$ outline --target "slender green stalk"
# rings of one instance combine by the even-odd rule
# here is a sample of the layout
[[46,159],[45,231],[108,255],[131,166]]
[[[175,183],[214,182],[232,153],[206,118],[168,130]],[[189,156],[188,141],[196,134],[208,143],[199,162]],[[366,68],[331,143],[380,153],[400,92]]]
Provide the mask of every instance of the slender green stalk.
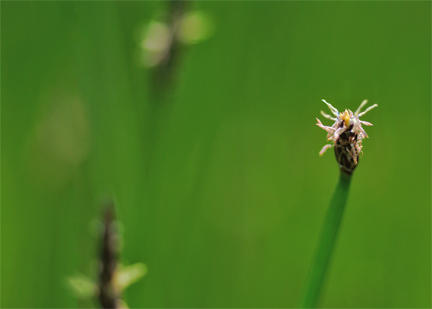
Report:
[[306,287],[306,292],[303,301],[303,308],[313,308],[317,306],[329,264],[337,238],[339,229],[347,199],[351,179],[351,175],[346,174],[345,172],[341,171],[339,181],[332,197],[330,205],[328,209],[315,256],[308,281]]

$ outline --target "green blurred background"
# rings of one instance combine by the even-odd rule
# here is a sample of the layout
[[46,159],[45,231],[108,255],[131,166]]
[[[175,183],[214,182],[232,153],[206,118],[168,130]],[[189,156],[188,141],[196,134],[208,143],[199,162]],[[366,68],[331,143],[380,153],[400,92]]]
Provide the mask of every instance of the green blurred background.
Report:
[[298,307],[310,262],[338,172],[332,151],[321,158],[317,154],[325,142],[325,133],[314,125],[325,98],[339,108],[355,108],[364,98],[380,106],[364,118],[376,125],[367,130],[370,136],[354,178],[343,225],[322,301],[322,307],[430,308],[431,274],[430,158],[431,152],[430,68],[431,2],[281,2],[229,2],[201,1],[190,4],[188,9],[203,12],[212,24],[212,36],[198,44],[184,47],[177,63],[175,81],[163,100],[152,95],[152,71],[139,64],[140,44],[136,33],[170,6],[165,2],[85,2],[1,2],[1,306],[6,307],[90,307],[95,303],[78,301],[66,286],[66,278],[75,274],[96,275],[97,236],[94,227],[100,216],[102,203],[111,197],[115,202],[123,233],[123,263],[145,262],[149,270],[147,276],[127,290],[125,297],[129,307]]

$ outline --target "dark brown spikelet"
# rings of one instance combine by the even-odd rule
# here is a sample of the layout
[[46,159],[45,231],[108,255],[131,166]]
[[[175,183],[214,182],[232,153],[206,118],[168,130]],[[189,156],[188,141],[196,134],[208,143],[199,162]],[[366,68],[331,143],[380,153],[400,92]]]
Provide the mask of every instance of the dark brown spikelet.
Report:
[[351,175],[358,164],[359,160],[359,156],[361,149],[361,142],[358,138],[357,134],[351,131],[352,126],[340,135],[335,144],[334,151],[335,149],[335,156],[341,170],[349,175]]
[[110,202],[106,207],[104,215],[101,250],[100,255],[99,292],[99,301],[102,308],[119,308],[119,299],[120,297],[114,286],[114,273],[115,275],[118,256],[117,233],[114,222],[114,205]]

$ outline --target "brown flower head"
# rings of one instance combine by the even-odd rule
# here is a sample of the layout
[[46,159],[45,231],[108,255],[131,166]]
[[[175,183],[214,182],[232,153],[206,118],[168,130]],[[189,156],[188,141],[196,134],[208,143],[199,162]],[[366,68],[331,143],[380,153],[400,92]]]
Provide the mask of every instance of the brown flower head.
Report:
[[362,140],[368,136],[361,125],[372,126],[372,124],[366,121],[360,120],[360,117],[364,115],[369,111],[378,106],[377,104],[370,106],[361,113],[361,109],[367,104],[367,100],[363,101],[354,113],[351,110],[347,109],[341,113],[329,103],[323,99],[322,101],[328,106],[334,117],[321,111],[322,116],[335,122],[332,126],[326,126],[317,118],[317,124],[315,124],[327,132],[327,139],[333,143],[327,144],[320,150],[320,155],[323,155],[328,148],[334,147],[336,159],[342,171],[348,174],[351,174],[358,164],[359,156],[362,150]]

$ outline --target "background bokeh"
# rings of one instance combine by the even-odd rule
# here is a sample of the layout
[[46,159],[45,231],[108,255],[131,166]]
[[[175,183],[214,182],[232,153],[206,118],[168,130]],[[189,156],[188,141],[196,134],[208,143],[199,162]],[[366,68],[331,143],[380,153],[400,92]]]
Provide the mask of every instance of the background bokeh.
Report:
[[377,1],[330,2],[258,1],[231,2],[201,1],[191,3],[188,9],[203,12],[212,26],[211,35],[199,44],[184,46],[177,62],[172,88],[161,88],[164,95],[153,95],[152,71],[141,64],[140,30],[168,9],[168,2],[147,1],[65,2],[1,2],[1,307],[91,307],[96,303],[77,300],[66,286],[66,279],[74,274],[96,275],[97,236],[95,230],[104,200],[114,199],[123,234],[122,261],[126,263],[145,262],[150,272],[127,290],[125,297],[130,307],[298,307],[308,268],[338,172],[332,152],[320,158],[317,153],[325,143],[325,133],[314,125],[325,98],[337,107],[355,109],[364,98],[380,106],[364,118],[374,123],[354,178],[339,240],[322,302],[322,307],[430,308],[431,274],[430,157],[431,153],[430,62],[431,2]]

